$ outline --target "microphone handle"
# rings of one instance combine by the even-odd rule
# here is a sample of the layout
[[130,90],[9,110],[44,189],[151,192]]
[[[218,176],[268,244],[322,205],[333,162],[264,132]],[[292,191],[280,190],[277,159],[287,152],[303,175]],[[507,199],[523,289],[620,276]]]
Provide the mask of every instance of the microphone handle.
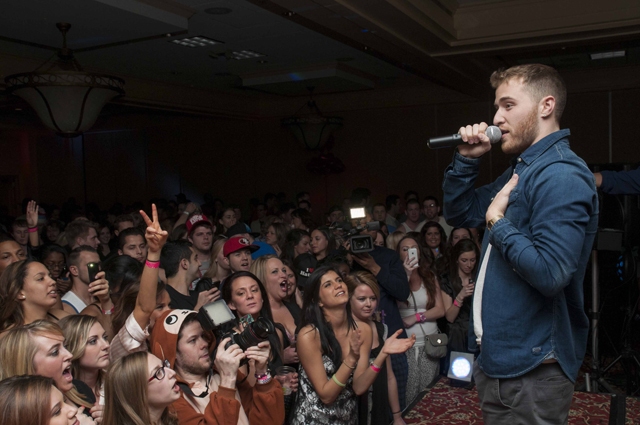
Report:
[[430,149],[437,149],[450,147],[454,147],[464,143],[460,134],[451,135],[431,138],[428,140],[427,144]]

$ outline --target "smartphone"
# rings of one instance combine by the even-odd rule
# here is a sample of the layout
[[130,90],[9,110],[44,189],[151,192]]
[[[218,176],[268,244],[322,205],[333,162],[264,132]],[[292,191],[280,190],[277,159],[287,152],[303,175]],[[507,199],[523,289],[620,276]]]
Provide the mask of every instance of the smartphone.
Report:
[[417,248],[410,248],[409,247],[408,252],[409,261],[411,262],[415,259],[416,261],[418,258]]
[[89,279],[88,280],[90,284],[96,280],[96,275],[100,270],[100,264],[96,262],[92,262],[87,264],[88,275]]

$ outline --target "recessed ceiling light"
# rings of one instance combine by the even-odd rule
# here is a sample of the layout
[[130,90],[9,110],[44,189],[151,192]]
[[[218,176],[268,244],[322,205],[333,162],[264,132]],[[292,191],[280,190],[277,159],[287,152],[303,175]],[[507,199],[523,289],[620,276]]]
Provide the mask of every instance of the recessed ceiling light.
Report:
[[259,60],[258,63],[263,64],[265,64],[269,61],[265,60]]
[[179,39],[170,40],[169,42],[187,47],[204,47],[222,44],[225,43],[220,41],[211,39],[207,37],[201,36],[196,36],[192,37]]
[[252,51],[248,50],[243,50],[239,51],[233,51],[232,54],[233,59],[239,60],[246,59],[251,59],[261,57],[265,57],[266,55]]
[[221,15],[230,14],[232,11],[232,9],[224,7],[212,7],[204,10],[205,13],[215,15]]
[[621,57],[625,57],[626,53],[624,49],[619,51],[614,51],[604,52],[600,53],[590,54],[591,60],[597,60],[615,58]]

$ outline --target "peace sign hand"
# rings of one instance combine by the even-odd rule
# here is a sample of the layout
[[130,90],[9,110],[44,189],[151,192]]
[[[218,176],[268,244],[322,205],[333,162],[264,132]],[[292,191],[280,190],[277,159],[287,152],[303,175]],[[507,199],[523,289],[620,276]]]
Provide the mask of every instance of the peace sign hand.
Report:
[[145,236],[149,252],[155,253],[159,253],[166,242],[168,237],[168,231],[162,230],[159,223],[157,209],[155,204],[152,204],[152,212],[153,222],[143,210],[139,211],[147,226]]

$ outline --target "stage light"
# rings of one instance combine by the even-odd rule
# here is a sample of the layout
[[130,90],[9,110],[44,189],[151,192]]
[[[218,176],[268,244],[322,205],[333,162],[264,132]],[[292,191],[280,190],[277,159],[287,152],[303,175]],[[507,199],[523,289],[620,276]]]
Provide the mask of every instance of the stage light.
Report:
[[450,365],[447,377],[450,378],[450,384],[453,386],[466,386],[470,384],[473,378],[473,366],[474,358],[473,354],[452,351],[450,354]]

